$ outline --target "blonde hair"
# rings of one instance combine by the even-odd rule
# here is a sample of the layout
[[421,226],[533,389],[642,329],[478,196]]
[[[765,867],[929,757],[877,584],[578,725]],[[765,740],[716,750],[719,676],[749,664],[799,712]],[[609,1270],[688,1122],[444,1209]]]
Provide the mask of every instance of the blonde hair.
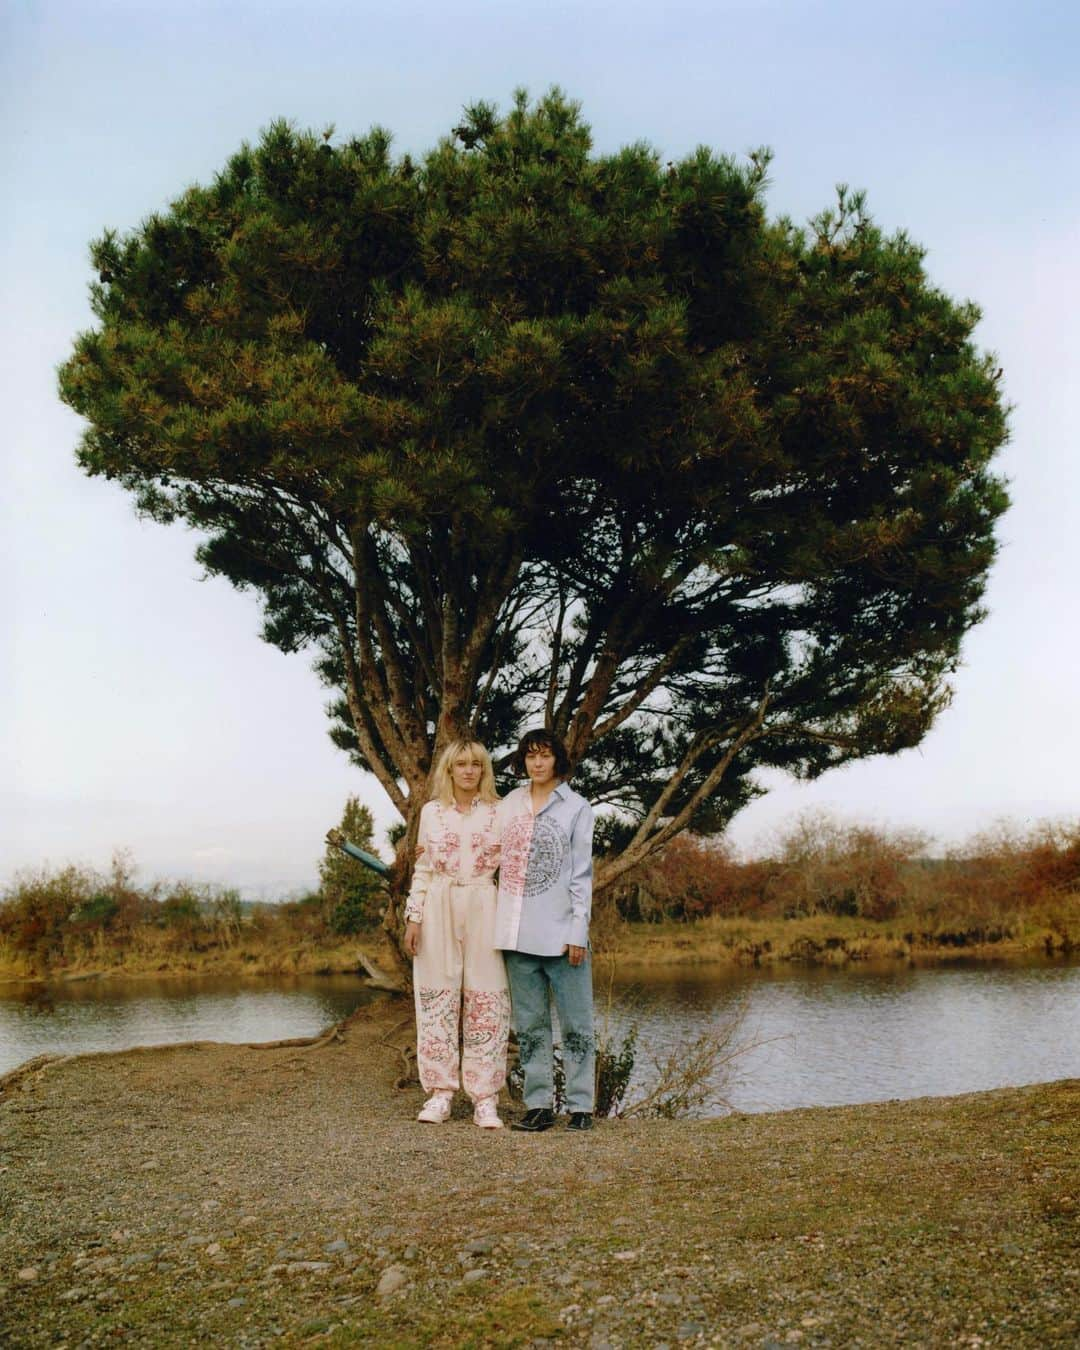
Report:
[[453,761],[460,755],[470,754],[481,763],[481,776],[477,791],[480,801],[492,803],[498,800],[490,755],[483,745],[476,741],[457,739],[448,744],[439,758],[432,780],[431,798],[449,806],[455,802],[452,774]]

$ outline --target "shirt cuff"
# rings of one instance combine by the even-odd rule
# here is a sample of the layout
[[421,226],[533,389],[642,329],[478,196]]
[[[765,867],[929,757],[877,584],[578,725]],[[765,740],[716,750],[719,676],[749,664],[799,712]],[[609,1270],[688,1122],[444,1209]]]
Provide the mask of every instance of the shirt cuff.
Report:
[[407,905],[404,912],[405,919],[412,922],[421,923],[423,918],[423,911],[422,907],[418,908],[412,905]]
[[589,942],[589,924],[587,919],[574,917],[571,920],[568,941],[569,945],[588,948]]

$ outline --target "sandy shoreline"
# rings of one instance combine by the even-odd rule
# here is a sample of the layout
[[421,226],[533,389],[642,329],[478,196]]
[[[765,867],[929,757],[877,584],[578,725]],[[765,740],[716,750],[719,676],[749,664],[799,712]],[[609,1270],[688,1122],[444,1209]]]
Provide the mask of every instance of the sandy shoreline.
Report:
[[0,1340],[12,1345],[514,1345],[942,1345],[1071,1345],[1080,1331],[1077,1239],[1080,1084],[1075,1081],[957,1097],[696,1121],[602,1122],[590,1136],[487,1134],[472,1127],[464,1103],[444,1127],[416,1124],[419,1088],[395,1088],[411,1027],[386,1003],[361,1010],[333,1037],[264,1049],[204,1044],[78,1057],[22,1069],[0,1088]]

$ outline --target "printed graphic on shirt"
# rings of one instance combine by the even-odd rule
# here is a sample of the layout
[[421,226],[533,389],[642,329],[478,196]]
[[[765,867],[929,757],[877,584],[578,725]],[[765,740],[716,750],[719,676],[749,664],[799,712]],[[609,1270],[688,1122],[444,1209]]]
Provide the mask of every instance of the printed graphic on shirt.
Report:
[[500,891],[508,895],[519,896],[523,893],[533,824],[532,815],[517,815],[510,818],[506,825],[502,839],[500,871]]
[[459,834],[455,831],[444,828],[440,834],[436,834],[431,841],[432,853],[432,864],[436,872],[453,875],[457,873],[460,863],[460,851],[461,843]]
[[499,853],[498,835],[488,830],[478,830],[472,834],[472,876],[485,876],[498,867]]
[[510,820],[503,838],[501,879],[504,890],[511,894],[532,897],[550,889],[559,878],[569,845],[569,839],[564,829],[550,816],[518,815]]

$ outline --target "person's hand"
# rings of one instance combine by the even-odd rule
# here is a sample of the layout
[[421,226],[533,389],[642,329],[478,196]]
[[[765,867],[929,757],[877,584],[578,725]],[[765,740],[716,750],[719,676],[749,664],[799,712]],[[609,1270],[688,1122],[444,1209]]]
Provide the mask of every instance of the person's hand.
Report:
[[584,963],[587,953],[587,948],[582,946],[571,945],[565,946],[564,951],[568,956],[570,966],[579,966]]
[[410,957],[415,958],[417,954],[420,938],[421,924],[414,921],[408,920],[403,940],[404,949]]
[[327,843],[338,848],[342,847],[345,841],[342,831],[336,828],[333,828],[327,831],[326,838]]

